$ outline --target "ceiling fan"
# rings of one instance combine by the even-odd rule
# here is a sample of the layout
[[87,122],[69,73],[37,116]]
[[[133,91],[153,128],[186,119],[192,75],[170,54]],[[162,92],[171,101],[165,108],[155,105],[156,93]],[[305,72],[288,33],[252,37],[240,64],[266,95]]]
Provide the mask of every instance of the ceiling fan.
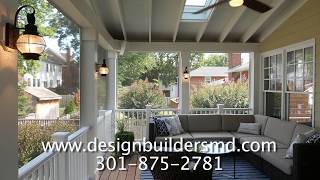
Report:
[[271,7],[259,1],[255,0],[221,0],[217,0],[216,3],[213,4],[199,10],[193,13],[194,14],[198,14],[208,10],[222,4],[227,3],[232,7],[238,7],[243,5],[251,9],[261,13],[264,13],[272,9]]

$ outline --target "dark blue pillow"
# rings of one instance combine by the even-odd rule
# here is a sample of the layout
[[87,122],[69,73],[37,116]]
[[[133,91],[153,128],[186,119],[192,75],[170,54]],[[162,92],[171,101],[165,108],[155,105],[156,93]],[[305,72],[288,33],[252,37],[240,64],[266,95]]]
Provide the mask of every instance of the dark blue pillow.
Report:
[[317,133],[313,135],[307,139],[306,143],[311,143],[309,144],[313,143],[316,144],[320,144],[320,133]]
[[157,136],[169,136],[169,132],[165,123],[165,121],[160,118],[154,118],[154,121],[155,123]]

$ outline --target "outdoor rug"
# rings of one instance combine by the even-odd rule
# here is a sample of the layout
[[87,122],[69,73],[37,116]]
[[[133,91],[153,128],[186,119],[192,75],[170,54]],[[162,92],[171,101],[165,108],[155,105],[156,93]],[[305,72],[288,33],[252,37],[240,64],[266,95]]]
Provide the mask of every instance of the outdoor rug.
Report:
[[[245,180],[266,180],[270,179],[263,172],[256,168],[251,164],[241,157],[238,156],[236,160],[236,179]],[[233,175],[233,159],[234,158],[226,156],[228,157],[221,157],[221,163],[223,171],[219,171],[219,173],[224,175],[215,174],[215,171],[212,176],[213,180],[219,179],[217,180],[232,179],[234,178],[228,178],[222,175],[234,176]],[[141,180],[153,180],[152,173],[148,170],[144,171],[141,171]]]

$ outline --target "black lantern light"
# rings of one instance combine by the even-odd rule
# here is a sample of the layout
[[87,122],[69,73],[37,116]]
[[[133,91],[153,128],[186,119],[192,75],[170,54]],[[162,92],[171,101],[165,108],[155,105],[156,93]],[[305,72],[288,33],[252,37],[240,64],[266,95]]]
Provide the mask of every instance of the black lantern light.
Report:
[[[26,5],[25,6],[21,6],[17,11],[15,15],[15,19],[14,24],[6,23],[6,31],[5,41],[5,45],[11,48],[16,49],[21,53],[24,58],[25,59],[30,60],[28,59],[38,60],[41,55],[45,49],[45,43],[44,38],[40,36],[38,32],[37,27],[35,24],[35,10],[32,6]],[[27,23],[24,28],[17,27],[17,22],[20,11],[25,8],[31,8],[32,12],[31,13],[27,12]],[[19,31],[23,28],[24,32],[21,35]]]
[[101,65],[97,64],[99,66],[98,71],[101,76],[105,76],[109,74],[109,69],[106,64],[106,59],[103,59],[103,63]]
[[187,67],[185,67],[185,71],[183,72],[183,76],[185,80],[189,79],[190,75],[188,71]]

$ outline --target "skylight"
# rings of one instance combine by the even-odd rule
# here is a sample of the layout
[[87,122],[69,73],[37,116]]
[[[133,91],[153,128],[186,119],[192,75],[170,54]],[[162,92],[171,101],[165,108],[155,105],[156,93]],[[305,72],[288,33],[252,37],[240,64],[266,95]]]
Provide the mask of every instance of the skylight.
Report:
[[198,14],[193,14],[193,12],[195,12],[216,2],[216,0],[186,0],[182,16],[181,17],[181,21],[192,22],[204,22],[208,21],[209,18],[213,10],[214,9],[211,9],[202,13]]
[[188,6],[205,6],[207,0],[186,0],[186,1],[185,5]]

